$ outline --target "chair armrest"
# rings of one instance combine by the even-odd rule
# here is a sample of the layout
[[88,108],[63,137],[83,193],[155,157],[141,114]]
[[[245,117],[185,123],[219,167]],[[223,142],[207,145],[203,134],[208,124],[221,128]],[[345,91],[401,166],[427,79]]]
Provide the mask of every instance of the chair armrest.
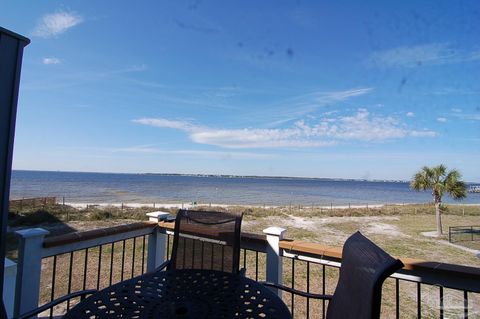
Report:
[[247,269],[243,268],[239,270],[239,275],[242,277],[246,277],[246,270]]
[[97,290],[93,289],[90,290],[78,291],[61,297],[50,302],[36,309],[27,312],[15,318],[18,319],[24,319],[32,317],[61,303],[76,297],[81,297],[81,300],[85,299],[85,296],[93,294],[97,292]]
[[333,296],[331,295],[320,294],[310,293],[302,291],[282,285],[274,283],[268,282],[258,282],[268,287],[272,287],[280,289],[286,291],[290,293],[299,295],[307,298],[318,299],[331,300]]
[[163,262],[160,266],[156,268],[153,272],[161,271],[162,270],[168,266],[169,266],[170,262],[170,260],[166,260],[168,261]]

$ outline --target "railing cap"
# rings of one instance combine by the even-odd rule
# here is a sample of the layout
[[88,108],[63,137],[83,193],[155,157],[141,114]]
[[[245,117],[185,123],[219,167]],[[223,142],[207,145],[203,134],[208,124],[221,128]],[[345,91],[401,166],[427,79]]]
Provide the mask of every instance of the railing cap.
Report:
[[285,239],[281,241],[279,247],[290,253],[305,253],[321,257],[325,256],[338,259],[342,258],[342,247],[335,247],[327,246],[322,244],[289,239]]
[[174,230],[175,228],[175,222],[173,221],[159,221],[158,224],[159,227],[171,230]]
[[16,234],[21,237],[24,238],[42,237],[48,235],[50,232],[42,228],[31,228],[27,229],[24,229],[15,231]]
[[154,221],[158,222],[162,220],[165,220],[170,214],[169,212],[161,211],[156,211],[147,213],[146,214],[149,218],[150,221]]
[[285,228],[277,227],[273,226],[275,227],[269,227],[263,230],[263,234],[264,233],[267,235],[272,235],[281,237],[285,234],[287,230]]
[[127,224],[115,226],[107,228],[103,228],[79,232],[75,232],[48,238],[43,242],[43,247],[47,248],[69,244],[80,241],[84,241],[108,236],[123,233],[140,229],[145,228],[152,228],[156,227],[157,223],[151,222],[136,222],[138,223]]
[[147,213],[146,214],[147,216],[154,217],[170,215],[170,213],[169,212],[161,211],[155,211]]

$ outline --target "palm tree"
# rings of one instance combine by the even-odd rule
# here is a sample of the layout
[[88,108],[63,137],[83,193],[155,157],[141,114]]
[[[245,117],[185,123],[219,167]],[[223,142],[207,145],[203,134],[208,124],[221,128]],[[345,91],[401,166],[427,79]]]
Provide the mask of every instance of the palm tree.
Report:
[[425,166],[413,176],[410,186],[413,189],[417,191],[424,191],[431,188],[436,212],[437,237],[443,236],[441,217],[441,211],[440,207],[443,195],[446,193],[456,200],[465,198],[467,194],[466,184],[461,179],[460,171],[453,169],[447,172],[447,168],[443,165],[439,165],[434,167],[429,167]]

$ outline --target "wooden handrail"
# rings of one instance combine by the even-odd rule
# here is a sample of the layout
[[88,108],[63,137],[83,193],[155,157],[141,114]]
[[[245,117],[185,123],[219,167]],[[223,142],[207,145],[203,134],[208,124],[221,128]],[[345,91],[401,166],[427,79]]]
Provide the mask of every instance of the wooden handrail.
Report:
[[106,228],[103,228],[85,231],[75,232],[57,236],[52,236],[45,239],[43,243],[43,248],[48,248],[70,244],[88,240],[95,239],[112,235],[117,234],[129,232],[135,230],[146,228],[155,228],[158,224],[155,222],[151,222],[147,221],[145,222],[141,222],[129,224],[120,225]]
[[161,228],[165,228],[165,229],[173,231],[175,227],[175,222],[171,221],[173,222],[160,221],[159,223],[158,221],[158,226]]
[[326,246],[321,244],[302,241],[287,239],[283,239],[285,240],[281,240],[279,245],[281,249],[283,249],[288,252],[295,253],[304,253],[317,256],[316,257],[328,256],[327,257],[341,260],[342,256],[342,248]]
[[[446,263],[429,261],[403,257],[398,257],[404,264],[403,270],[410,271],[434,272],[440,275],[445,274],[476,280],[480,280],[480,268]],[[341,261],[342,255],[342,247],[332,247],[323,245],[321,244],[287,239],[280,241],[280,248],[284,249],[286,252],[298,254],[305,254],[312,255],[318,258],[324,258],[335,259]]]

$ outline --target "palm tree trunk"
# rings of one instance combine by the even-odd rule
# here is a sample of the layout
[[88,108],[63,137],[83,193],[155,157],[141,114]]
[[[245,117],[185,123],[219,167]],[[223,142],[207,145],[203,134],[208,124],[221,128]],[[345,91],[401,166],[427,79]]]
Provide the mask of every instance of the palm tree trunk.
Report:
[[441,217],[441,211],[440,206],[441,202],[437,199],[435,199],[436,220],[437,232],[437,237],[441,237],[443,234],[442,224]]

